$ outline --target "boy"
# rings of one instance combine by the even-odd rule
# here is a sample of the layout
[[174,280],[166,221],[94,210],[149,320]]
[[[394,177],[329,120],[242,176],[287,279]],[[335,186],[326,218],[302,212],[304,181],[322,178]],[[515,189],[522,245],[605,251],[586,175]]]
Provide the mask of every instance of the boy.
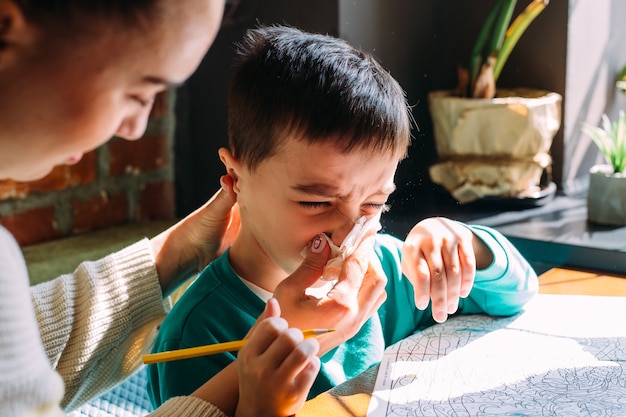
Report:
[[[220,157],[233,181],[233,186],[241,212],[241,230],[229,252],[208,266],[170,312],[162,326],[153,351],[162,351],[240,339],[245,335],[272,295],[280,300],[281,281],[302,262],[301,250],[312,238],[316,251],[332,243],[338,247],[361,218],[376,221],[394,187],[394,174],[409,145],[410,119],[402,88],[372,57],[340,40],[326,36],[305,33],[293,28],[275,26],[250,31],[240,49],[241,60],[232,80],[229,103],[230,150],[220,149]],[[379,361],[385,347],[456,312],[507,315],[516,313],[537,292],[537,275],[516,250],[498,233],[487,228],[471,227],[446,219],[436,218],[423,221],[409,233],[405,243],[388,235],[364,233],[373,245],[371,263],[379,263],[387,277],[387,299],[378,310],[347,342],[333,346],[320,336],[321,369],[309,396],[314,396],[360,373]],[[235,352],[149,366],[149,391],[155,404],[188,392],[237,358]],[[293,317],[283,310],[289,325],[303,329],[326,327],[325,317]]]

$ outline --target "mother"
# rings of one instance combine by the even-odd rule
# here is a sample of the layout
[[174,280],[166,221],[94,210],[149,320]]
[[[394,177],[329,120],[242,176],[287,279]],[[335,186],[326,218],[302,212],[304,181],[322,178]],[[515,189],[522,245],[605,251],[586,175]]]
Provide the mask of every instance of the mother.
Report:
[[[132,141],[143,135],[155,94],[182,83],[193,73],[216,35],[224,9],[222,0],[0,0],[0,178],[24,181],[41,178],[56,165],[73,163],[115,135]],[[139,367],[141,350],[150,342],[153,329],[165,315],[161,299],[190,274],[205,266],[231,242],[224,235],[230,221],[233,198],[227,177],[222,178],[226,186],[196,212],[151,240],[146,239],[96,262],[85,262],[73,273],[31,288],[20,249],[6,229],[0,228],[0,416],[58,416],[115,385]],[[274,299],[240,355],[244,364],[228,368],[189,397],[173,398],[153,415],[184,416],[292,414],[301,404],[319,366],[316,340],[303,341],[301,333],[288,328]],[[312,309],[331,309],[337,318],[338,337],[348,338],[384,299],[384,282],[373,273],[364,271],[357,254],[341,278],[349,283],[334,293],[335,298],[313,303],[302,296],[308,282],[317,278],[329,254],[311,252],[301,268],[286,282],[290,314],[309,314]],[[239,396],[254,409],[237,409]],[[236,233],[239,224],[235,221],[229,229]],[[361,305],[354,305],[354,299],[363,300]]]

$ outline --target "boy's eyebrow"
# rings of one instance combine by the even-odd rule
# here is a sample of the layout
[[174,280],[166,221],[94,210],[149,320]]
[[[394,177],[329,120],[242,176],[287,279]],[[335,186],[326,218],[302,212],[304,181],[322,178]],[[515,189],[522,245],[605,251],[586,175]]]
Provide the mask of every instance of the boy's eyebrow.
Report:
[[[297,184],[291,187],[295,190],[304,193],[319,196],[331,197],[336,198],[346,198],[339,193],[338,187],[331,184],[319,183],[315,183],[313,184]],[[394,192],[396,188],[395,184],[392,183],[381,188],[378,192],[378,194],[382,194],[389,195]]]

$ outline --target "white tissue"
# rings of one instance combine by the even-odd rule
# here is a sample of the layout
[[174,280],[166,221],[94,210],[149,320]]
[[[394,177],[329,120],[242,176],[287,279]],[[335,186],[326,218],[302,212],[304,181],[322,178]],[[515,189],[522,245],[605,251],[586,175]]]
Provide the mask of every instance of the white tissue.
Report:
[[[331,250],[331,257],[324,268],[323,275],[313,286],[308,289],[305,294],[320,298],[327,294],[337,281],[344,261],[348,256],[352,254],[368,232],[372,231],[376,232],[381,229],[380,218],[381,213],[369,217],[363,216],[356,221],[353,228],[344,239],[341,245],[337,247],[328,236],[324,234],[325,237]],[[302,256],[306,256],[307,248],[302,251]]]

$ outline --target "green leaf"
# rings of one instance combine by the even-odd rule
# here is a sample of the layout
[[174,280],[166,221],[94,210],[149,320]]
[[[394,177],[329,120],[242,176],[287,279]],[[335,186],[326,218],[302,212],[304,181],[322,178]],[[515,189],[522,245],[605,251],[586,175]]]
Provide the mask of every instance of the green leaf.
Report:
[[515,6],[517,2],[516,0],[500,0],[501,6],[499,10],[498,19],[495,24],[492,32],[490,41],[484,54],[487,57],[493,55],[495,56],[502,46],[508,28],[512,17]]
[[608,163],[612,166],[615,173],[622,173],[626,168],[626,115],[622,109],[616,122],[612,122],[606,114],[602,115],[601,126],[595,126],[583,122],[582,131],[589,136],[600,151]]
[[488,40],[488,38],[492,31],[496,17],[502,7],[503,3],[499,0],[491,9],[482,27],[478,37],[474,45],[470,59],[468,91],[466,92],[466,96],[470,96],[472,91],[474,90],[474,85],[479,72],[486,58],[484,54]]
[[533,0],[520,15],[518,15],[507,31],[503,44],[497,55],[497,60],[494,69],[494,79],[497,80],[510,54],[518,42],[523,33],[524,33],[530,24],[545,8],[548,4],[550,0]]
[[626,94],[626,65],[625,65],[618,76],[618,80],[616,82],[616,86],[622,93]]

